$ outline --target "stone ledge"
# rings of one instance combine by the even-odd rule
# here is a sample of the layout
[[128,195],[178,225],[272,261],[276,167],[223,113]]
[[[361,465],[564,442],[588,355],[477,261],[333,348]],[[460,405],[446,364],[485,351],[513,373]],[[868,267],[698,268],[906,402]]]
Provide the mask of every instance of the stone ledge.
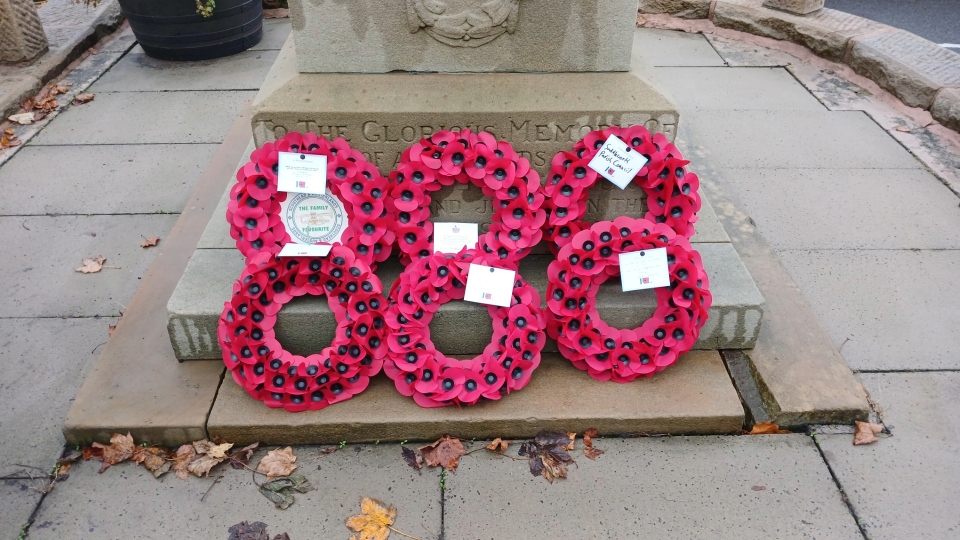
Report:
[[820,56],[836,61],[842,60],[849,39],[883,28],[882,24],[843,12],[830,9],[822,9],[814,13],[803,16],[761,6],[763,0],[717,0],[712,19],[716,26],[723,27],[780,40],[785,40],[805,46]]
[[[218,320],[233,283],[243,268],[242,256],[235,250],[198,249],[192,258],[176,290],[168,302],[168,328],[177,357],[182,360],[211,360],[220,358],[217,331]],[[696,349],[739,349],[752,347],[757,337],[764,308],[763,299],[731,244],[694,244],[700,252],[711,281],[713,300],[709,319],[701,331]],[[305,355],[328,346],[333,337],[335,322],[324,297],[302,297],[293,300],[281,311],[276,327],[278,339],[292,352]],[[448,354],[478,355],[488,343],[492,332],[486,308],[466,302],[452,302],[443,306],[435,316],[431,329],[436,347]],[[601,287],[598,297],[598,307],[608,324],[623,327],[635,327],[652,314],[656,299],[651,291],[621,293],[617,279],[611,279]],[[546,267],[553,258],[548,255],[530,255],[521,264],[521,275],[543,294],[546,289]],[[377,272],[387,291],[401,271],[400,263],[394,258],[381,264]],[[556,351],[556,344],[550,340],[544,350]],[[458,330],[465,327],[478,329],[466,335]]]
[[911,33],[847,13],[825,8],[806,15],[798,15],[762,6],[764,0],[716,0],[712,13],[704,14],[701,0],[641,0],[639,13],[661,18],[649,25],[658,28],[689,29],[689,24],[676,19],[710,18],[709,22],[693,25],[699,31],[710,33],[714,26],[799,44],[828,59],[847,64],[859,74],[872,80],[909,106],[929,109],[935,119],[948,128],[960,132],[960,106],[955,105],[955,89],[960,87],[960,55]]
[[895,95],[908,105],[925,109],[931,108],[938,90],[945,87],[960,87],[960,55],[911,33],[895,29],[890,31],[856,39],[847,62],[858,74],[868,77]]
[[960,88],[943,88],[938,93],[931,109],[932,116],[943,125],[953,130],[960,131]]
[[263,444],[329,444],[341,441],[358,442],[435,439],[446,433],[462,438],[531,437],[543,429],[580,432],[591,427],[596,427],[601,435],[614,436],[626,433],[641,434],[718,434],[738,432],[743,424],[744,412],[718,352],[696,351],[684,356],[673,366],[651,378],[624,384],[595,381],[558,355],[546,355],[527,387],[495,402],[486,402],[470,407],[420,408],[413,400],[398,393],[391,380],[381,374],[374,378],[365,391],[349,400],[319,411],[289,413],[281,409],[271,409],[249,397],[228,375],[222,383],[207,423],[209,437],[219,436],[241,445],[257,441]]

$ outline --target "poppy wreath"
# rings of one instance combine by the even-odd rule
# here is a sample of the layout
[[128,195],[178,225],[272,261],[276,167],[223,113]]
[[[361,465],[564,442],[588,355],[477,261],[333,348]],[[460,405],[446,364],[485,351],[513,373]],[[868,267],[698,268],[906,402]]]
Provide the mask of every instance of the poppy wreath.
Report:
[[489,265],[499,262],[499,257],[476,250],[465,249],[455,255],[435,254],[413,261],[403,272],[390,291],[386,320],[390,332],[387,339],[388,351],[383,368],[401,394],[412,397],[421,407],[437,407],[449,405],[472,405],[484,398],[496,401],[504,394],[524,387],[539,364],[546,338],[545,331],[546,322],[540,307],[540,294],[517,274],[510,307],[486,306],[493,322],[493,338],[482,354],[470,360],[458,360],[447,357],[437,350],[431,339],[429,326],[435,313],[443,303],[453,300],[463,300],[470,263]]
[[291,132],[281,138],[268,143],[251,153],[250,160],[237,171],[237,182],[231,190],[226,216],[230,226],[230,233],[238,248],[248,260],[260,253],[277,254],[291,239],[283,223],[280,203],[287,199],[288,193],[277,191],[279,152],[293,152],[327,156],[327,190],[344,203],[348,221],[340,242],[354,250],[358,256],[371,266],[388,258],[395,238],[392,228],[393,217],[387,207],[388,181],[360,152],[354,149],[342,138],[330,141],[313,133],[302,134]]
[[[283,408],[292,412],[321,409],[329,405],[348,399],[366,389],[370,378],[380,371],[386,351],[385,301],[381,283],[368,264],[347,247],[336,244],[326,258],[297,257],[283,258],[267,253],[254,254],[233,288],[233,297],[225,305],[219,321],[218,334],[224,362],[235,380],[249,395],[270,407]],[[335,336],[331,344],[320,352],[304,357],[285,351],[276,339],[274,328],[280,308],[296,296],[325,294],[337,321]]]
[[652,135],[644,126],[619,127],[613,126],[602,130],[592,131],[575,144],[572,151],[565,151],[555,154],[544,190],[546,197],[545,207],[548,213],[545,235],[554,254],[581,230],[588,228],[589,224],[581,221],[585,215],[589,190],[601,176],[588,165],[610,135],[616,135],[631,148],[648,158],[649,162],[637,173],[633,181],[646,192],[648,211],[643,218],[656,223],[666,223],[678,234],[687,238],[692,237],[701,201],[698,191],[699,181],[697,175],[686,170],[689,161],[684,160],[679,150],[660,133]]
[[484,195],[492,199],[494,212],[489,230],[479,238],[478,248],[487,253],[496,254],[500,265],[516,268],[520,261],[542,238],[542,229],[546,219],[539,174],[531,168],[527,159],[520,157],[509,143],[495,139],[493,135],[485,132],[473,133],[469,130],[436,132],[405,150],[396,169],[390,173],[391,187],[389,209],[396,217],[395,232],[403,263],[433,255],[433,225],[430,219],[430,193],[455,183],[470,183],[481,188]]
[[[593,379],[625,383],[642,376],[649,377],[671,365],[697,342],[700,330],[707,320],[712,298],[700,255],[691,246],[688,239],[675,233],[668,224],[621,216],[613,221],[598,222],[574,235],[548,267],[547,307],[548,335],[557,340],[560,352],[578,368],[587,371]],[[666,247],[670,283],[668,287],[656,288],[657,306],[653,315],[638,328],[621,330],[607,325],[601,318],[596,307],[596,297],[601,284],[611,277],[619,275],[619,253]]]

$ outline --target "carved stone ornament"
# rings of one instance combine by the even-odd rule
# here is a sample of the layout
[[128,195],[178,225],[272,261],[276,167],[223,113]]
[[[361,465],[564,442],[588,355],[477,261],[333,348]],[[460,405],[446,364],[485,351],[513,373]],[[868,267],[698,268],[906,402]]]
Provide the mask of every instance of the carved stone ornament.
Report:
[[406,0],[408,21],[411,33],[416,33],[422,28],[431,36],[442,43],[455,47],[478,47],[494,40],[505,32],[513,33],[516,27],[520,0]]

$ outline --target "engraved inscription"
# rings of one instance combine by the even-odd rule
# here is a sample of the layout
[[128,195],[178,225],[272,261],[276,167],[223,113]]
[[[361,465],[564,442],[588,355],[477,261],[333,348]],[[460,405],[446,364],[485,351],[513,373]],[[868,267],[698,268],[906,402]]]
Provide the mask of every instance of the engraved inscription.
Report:
[[412,34],[422,29],[439,42],[455,47],[478,47],[490,42],[504,33],[513,33],[516,27],[520,0],[406,0],[408,23]]

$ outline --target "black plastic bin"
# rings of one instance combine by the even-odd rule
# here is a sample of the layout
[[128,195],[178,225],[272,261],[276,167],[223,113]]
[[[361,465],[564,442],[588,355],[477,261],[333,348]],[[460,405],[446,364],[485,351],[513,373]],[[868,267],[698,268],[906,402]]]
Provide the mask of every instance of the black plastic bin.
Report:
[[196,2],[192,0],[119,0],[120,5],[140,45],[150,57],[167,60],[202,60],[221,57],[241,52],[257,44],[262,37],[262,0],[217,0],[212,17],[205,18],[196,13]]

